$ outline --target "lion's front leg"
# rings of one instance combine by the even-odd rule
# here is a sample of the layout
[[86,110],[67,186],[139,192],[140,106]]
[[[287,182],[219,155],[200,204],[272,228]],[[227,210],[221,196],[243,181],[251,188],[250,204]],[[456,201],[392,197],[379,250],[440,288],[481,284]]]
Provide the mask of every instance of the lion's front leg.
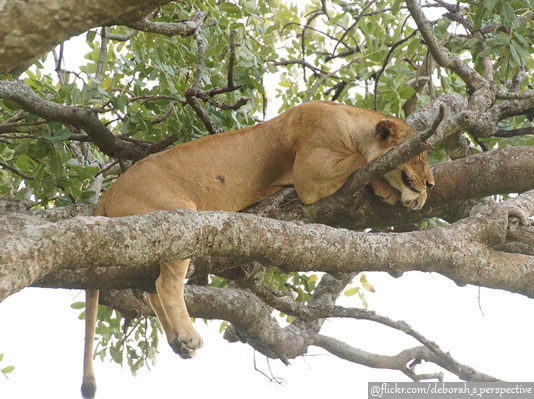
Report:
[[401,193],[390,185],[385,178],[381,177],[369,183],[375,195],[385,202],[389,204],[395,204],[399,201],[401,197]]
[[166,263],[160,266],[160,275],[156,282],[157,294],[150,294],[150,301],[161,323],[167,337],[167,339],[174,352],[184,358],[192,358],[195,354],[195,350],[202,347],[202,339],[193,326],[186,308],[185,302],[183,297],[185,276],[189,265],[190,260],[183,260]]

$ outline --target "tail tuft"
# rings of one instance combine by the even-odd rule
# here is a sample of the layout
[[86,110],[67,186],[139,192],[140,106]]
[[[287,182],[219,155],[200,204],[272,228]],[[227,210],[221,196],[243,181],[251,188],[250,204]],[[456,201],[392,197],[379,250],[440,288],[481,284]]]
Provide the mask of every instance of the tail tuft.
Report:
[[85,399],[92,399],[95,397],[96,391],[96,383],[94,378],[87,378],[89,379],[84,379],[81,387],[82,397]]

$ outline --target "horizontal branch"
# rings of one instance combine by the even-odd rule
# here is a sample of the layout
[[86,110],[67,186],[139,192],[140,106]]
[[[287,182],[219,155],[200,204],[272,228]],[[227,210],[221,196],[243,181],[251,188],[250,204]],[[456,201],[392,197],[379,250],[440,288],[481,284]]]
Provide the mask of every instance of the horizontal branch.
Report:
[[521,99],[507,100],[500,102],[486,111],[479,119],[476,125],[474,125],[469,129],[478,137],[485,138],[498,135],[502,130],[497,126],[498,122],[504,119],[519,115],[525,114],[534,108],[534,96]]
[[140,31],[164,35],[169,37],[176,36],[187,36],[191,35],[202,26],[202,22],[208,13],[197,11],[188,19],[181,20],[167,23],[168,22],[153,22],[146,18],[126,25],[131,28]]
[[[474,284],[517,292],[534,298],[534,258],[495,251],[491,247],[504,244],[507,232],[509,208],[520,209],[522,221],[534,208],[534,193],[530,192],[517,199],[509,200],[497,206],[496,210],[464,220],[448,227],[400,234],[369,234],[336,229],[322,225],[311,225],[267,219],[251,215],[220,212],[195,212],[180,210],[114,219],[80,217],[56,223],[37,221],[24,215],[7,215],[2,222],[2,230],[9,233],[1,236],[0,255],[0,300],[57,270],[102,267],[112,265],[130,267],[207,256],[216,256],[244,258],[271,265],[276,265],[287,271],[322,271],[332,273],[346,273],[362,271],[386,271],[397,276],[409,270],[433,271],[446,275],[460,284]],[[115,243],[105,251],[100,250],[107,242]],[[494,264],[502,265],[496,271]]]
[[[286,220],[299,220],[309,223],[319,223],[352,229],[390,227],[394,222],[396,226],[417,223],[432,217],[457,220],[458,209],[463,209],[462,202],[497,194],[520,193],[534,189],[534,147],[505,147],[453,161],[435,164],[432,169],[437,185],[428,192],[428,197],[424,208],[416,212],[398,204],[394,206],[377,201],[376,197],[367,189],[355,190],[348,183],[333,195],[308,206],[303,205],[292,188],[286,189],[247,209],[248,212],[263,216]],[[384,160],[390,156],[388,152]]]
[[525,135],[532,134],[534,134],[534,127],[527,127],[525,128],[521,128],[508,130],[504,130],[502,129],[498,130],[494,136],[497,137],[507,138]]

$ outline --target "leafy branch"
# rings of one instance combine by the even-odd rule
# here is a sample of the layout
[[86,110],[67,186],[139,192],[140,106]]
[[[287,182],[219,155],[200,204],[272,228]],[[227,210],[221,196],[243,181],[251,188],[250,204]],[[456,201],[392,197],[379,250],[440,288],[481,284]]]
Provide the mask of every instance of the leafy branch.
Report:
[[230,31],[229,54],[230,52],[227,74],[227,84],[223,87],[214,88],[206,91],[202,89],[202,79],[205,61],[205,44],[199,30],[195,30],[194,35],[197,44],[198,58],[197,65],[194,74],[194,80],[190,87],[185,91],[186,101],[194,110],[203,123],[210,134],[220,133],[225,130],[218,127],[212,122],[207,110],[200,104],[199,99],[221,109],[228,110],[237,110],[251,99],[243,96],[233,103],[227,103],[216,100],[213,97],[218,94],[231,92],[239,89],[241,87],[234,84],[234,71],[236,56],[235,31]]

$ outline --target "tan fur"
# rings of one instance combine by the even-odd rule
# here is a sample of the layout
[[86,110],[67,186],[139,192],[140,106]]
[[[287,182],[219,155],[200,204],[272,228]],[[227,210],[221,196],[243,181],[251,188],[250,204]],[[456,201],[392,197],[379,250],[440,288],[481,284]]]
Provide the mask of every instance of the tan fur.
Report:
[[[354,172],[370,161],[387,152],[416,133],[401,120],[372,111],[325,101],[306,103],[289,109],[274,119],[242,130],[224,133],[195,140],[151,156],[137,163],[119,178],[103,197],[95,213],[96,216],[119,217],[180,208],[203,211],[208,210],[238,211],[271,195],[284,187],[293,185],[300,199],[307,205],[336,192]],[[193,357],[196,349],[202,347],[202,339],[193,328],[183,300],[183,284],[190,260],[179,260],[161,265],[160,275],[156,282],[157,294],[150,294],[150,300],[173,350],[184,358]],[[426,190],[434,184],[425,152],[371,184],[376,194],[392,205],[400,200],[411,209],[420,209],[426,201]],[[91,366],[87,360],[93,356],[86,354],[84,381],[95,381]],[[89,335],[86,342],[94,340],[94,320],[87,318]],[[92,294],[87,297],[87,307],[99,297]]]

